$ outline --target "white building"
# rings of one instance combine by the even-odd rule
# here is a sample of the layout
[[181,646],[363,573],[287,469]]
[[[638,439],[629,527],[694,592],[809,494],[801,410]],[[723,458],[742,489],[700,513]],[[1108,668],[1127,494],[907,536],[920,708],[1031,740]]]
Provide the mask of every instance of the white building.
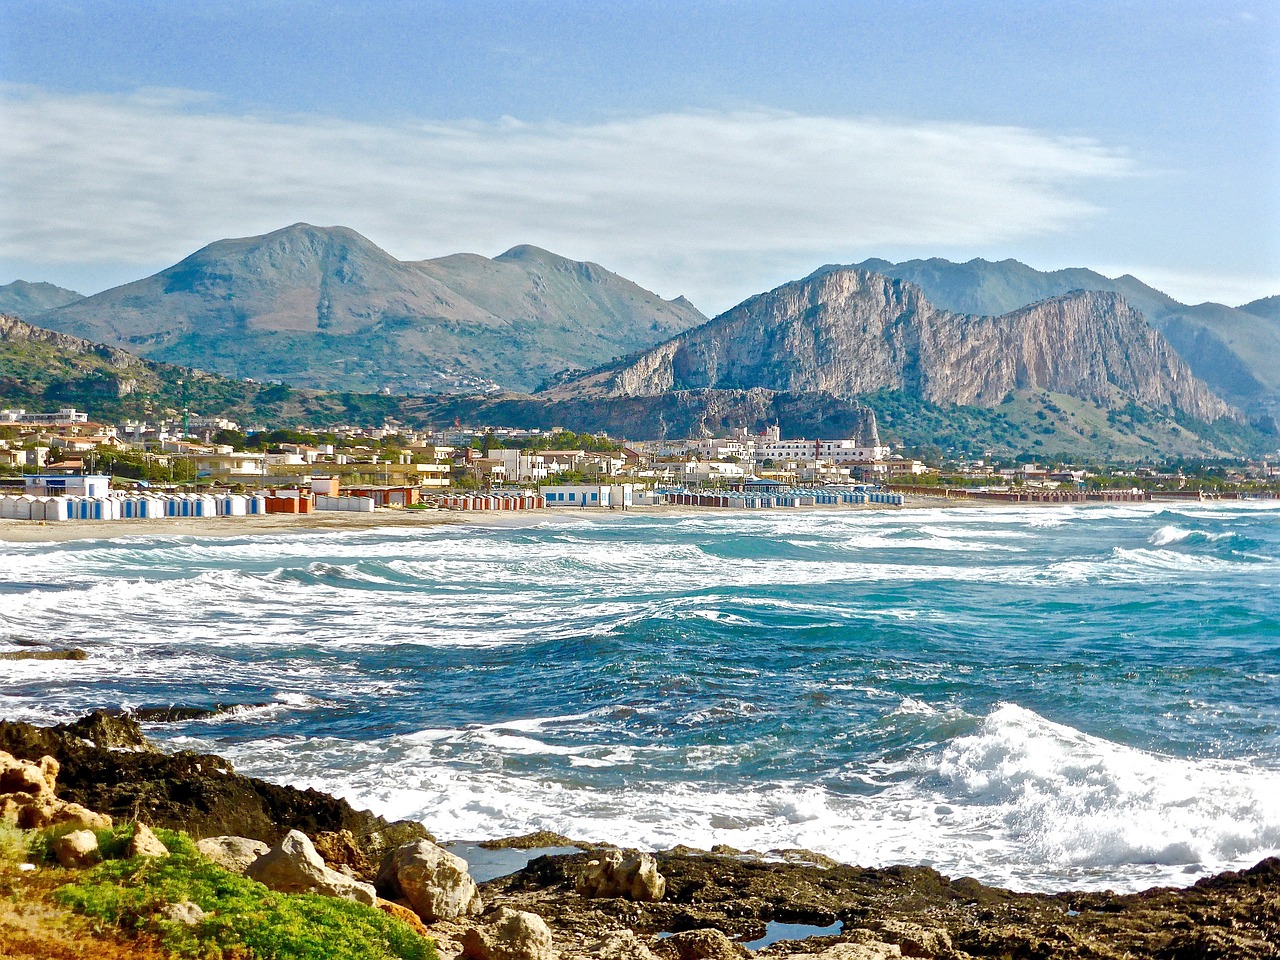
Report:
[[43,474],[25,477],[25,494],[40,497],[56,496],[105,497],[110,489],[110,478],[104,475],[76,475]]
[[66,425],[88,423],[88,414],[77,410],[72,407],[65,407],[60,409],[55,413],[44,414],[40,413],[30,413],[24,409],[7,409],[0,410],[0,421],[11,423],[30,425]]
[[507,479],[513,482],[528,483],[540,483],[548,479],[552,474],[566,469],[564,462],[553,459],[549,460],[540,453],[503,448],[491,450],[491,457],[502,461]]
[[725,461],[706,461],[692,460],[683,465],[682,475],[685,482],[692,483],[706,482],[720,479],[729,480],[742,479],[746,473],[744,467],[738,463]]
[[566,484],[564,485],[544,485],[539,487],[539,494],[544,497],[548,507],[609,508],[626,508],[632,506],[634,499],[634,484]]
[[876,444],[868,445],[854,438],[844,438],[829,440],[789,439],[769,439],[755,443],[755,459],[758,464],[766,459],[774,462],[792,460],[824,460],[834,463],[864,463],[882,460],[889,456],[890,450],[888,446]]

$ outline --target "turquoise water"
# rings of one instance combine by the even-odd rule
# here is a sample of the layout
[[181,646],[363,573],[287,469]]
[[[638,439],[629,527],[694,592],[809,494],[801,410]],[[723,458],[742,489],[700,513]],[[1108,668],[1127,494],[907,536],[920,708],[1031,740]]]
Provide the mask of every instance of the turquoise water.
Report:
[[532,526],[461,526],[215,539],[152,537],[48,545],[0,544],[0,639],[66,640],[94,654],[82,663],[11,662],[0,667],[4,715],[43,722],[73,717],[95,706],[265,704],[207,720],[149,728],[160,741],[227,754],[243,772],[335,792],[387,816],[421,818],[438,836],[466,840],[549,829],[577,838],[652,847],[725,843],[744,850],[802,847],[860,864],[922,863],[1027,890],[1179,884],[1280,851],[1280,509],[1256,502],[1009,509],[845,510],[550,519]]

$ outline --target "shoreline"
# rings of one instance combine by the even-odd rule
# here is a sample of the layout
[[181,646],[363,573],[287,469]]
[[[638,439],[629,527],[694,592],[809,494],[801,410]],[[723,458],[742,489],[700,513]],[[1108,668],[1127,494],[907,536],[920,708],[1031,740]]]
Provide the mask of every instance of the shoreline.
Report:
[[[624,509],[550,507],[529,511],[381,509],[371,513],[326,512],[237,517],[82,520],[52,522],[0,519],[0,543],[63,543],[153,536],[166,537],[226,538],[248,536],[366,531],[388,528],[435,528],[448,525],[469,524],[519,527],[535,525],[546,519],[615,519],[638,516],[675,517],[763,516],[826,513],[837,515],[914,511],[930,509],[975,509],[987,511],[1014,511],[1026,509],[1078,508],[1085,509],[1131,504],[1102,502],[1074,503],[984,501],[912,494],[901,506],[883,505],[781,507],[769,509],[735,509],[678,505],[640,506]],[[1156,497],[1143,503],[1154,505],[1197,502],[1184,499]],[[1212,501],[1208,503],[1234,503],[1238,501]]]
[[[1083,957],[1173,958],[1206,956],[1252,960],[1275,956],[1280,943],[1280,858],[1203,878],[1188,888],[1153,887],[1136,894],[1071,890],[1054,893],[1024,893],[962,877],[950,878],[927,866],[858,867],[799,851],[772,851],[764,857],[723,847],[708,851],[681,847],[649,854],[627,849],[613,856],[618,864],[629,855],[648,862],[662,884],[655,896],[623,892],[591,894],[581,884],[609,850],[550,833],[482,844],[488,852],[517,848],[537,857],[521,866],[525,853],[493,856],[494,871],[515,865],[516,871],[478,880],[483,903],[457,916],[423,918],[443,960],[471,956],[464,947],[474,927],[494,922],[498,907],[529,913],[544,922],[555,950],[542,956],[573,960],[742,960],[754,956],[800,960],[887,960],[903,956],[948,960],[1018,956],[1051,960]],[[390,899],[398,895],[379,878],[380,868],[402,844],[433,843],[427,827],[415,821],[389,822],[332,795],[243,776],[217,755],[159,751],[135,723],[96,713],[70,724],[50,727],[0,721],[0,749],[34,764],[43,755],[57,758],[58,796],[127,823],[132,819],[201,836],[239,836],[274,844],[290,829],[314,837],[327,865],[379,888],[378,895]]]

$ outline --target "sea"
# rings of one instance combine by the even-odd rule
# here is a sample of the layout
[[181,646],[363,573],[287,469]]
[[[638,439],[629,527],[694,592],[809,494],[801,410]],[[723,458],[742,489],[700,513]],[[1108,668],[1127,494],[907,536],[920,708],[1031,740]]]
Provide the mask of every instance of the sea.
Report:
[[0,662],[0,716],[41,723],[69,720],[98,707],[237,705],[204,719],[146,726],[162,747],[221,753],[243,773],[334,793],[389,818],[416,818],[440,838],[469,841],[543,831],[643,848],[806,849],[857,865],[919,864],[1024,891],[1179,886],[1280,853],[1280,507],[1274,500],[1025,507],[794,510],[519,517],[517,521],[217,537],[151,535],[51,544],[0,543],[0,649],[34,641],[85,648],[87,660]]

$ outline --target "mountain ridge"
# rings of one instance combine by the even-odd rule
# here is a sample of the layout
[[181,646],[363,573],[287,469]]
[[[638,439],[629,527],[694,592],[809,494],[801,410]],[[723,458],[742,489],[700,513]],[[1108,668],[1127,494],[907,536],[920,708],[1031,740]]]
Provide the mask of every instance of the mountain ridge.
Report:
[[84,298],[82,294],[47,282],[30,282],[23,280],[16,280],[8,284],[0,285],[0,314],[15,316],[30,315],[61,307]]
[[[1043,272],[1011,258],[996,262],[978,258],[960,264],[941,258],[893,262],[873,258],[850,266],[917,283],[935,305],[960,313],[998,315],[1077,289],[1119,293],[1157,329],[1161,331],[1195,373],[1226,399],[1256,412],[1270,404],[1280,403],[1280,314],[1256,314],[1212,301],[1188,306],[1129,274],[1112,279],[1085,267]],[[841,268],[837,265],[826,265],[814,273]],[[1269,322],[1259,325],[1259,317]]]
[[1238,415],[1190,371],[1166,340],[1116,293],[1080,292],[1040,302],[999,317],[963,315],[935,308],[917,285],[855,268],[827,269],[753,297],[702,325],[626,360],[552,387],[547,396],[642,396],[683,389],[767,389],[794,393],[823,392],[850,399],[879,390],[901,390],[930,402],[994,406],[1015,390],[1057,390],[1111,409],[1131,400],[1157,408],[1173,409],[1204,422]]
[[685,300],[667,301],[596,264],[575,262],[532,246],[514,247],[494,260],[470,253],[423,261],[400,261],[349,227],[315,227],[301,222],[260,236],[215,241],[159,273],[27,318],[48,328],[136,351],[152,359],[215,370],[227,376],[288,381],[301,386],[410,392],[529,389],[546,377],[568,367],[588,367],[658,341],[707,319]]

